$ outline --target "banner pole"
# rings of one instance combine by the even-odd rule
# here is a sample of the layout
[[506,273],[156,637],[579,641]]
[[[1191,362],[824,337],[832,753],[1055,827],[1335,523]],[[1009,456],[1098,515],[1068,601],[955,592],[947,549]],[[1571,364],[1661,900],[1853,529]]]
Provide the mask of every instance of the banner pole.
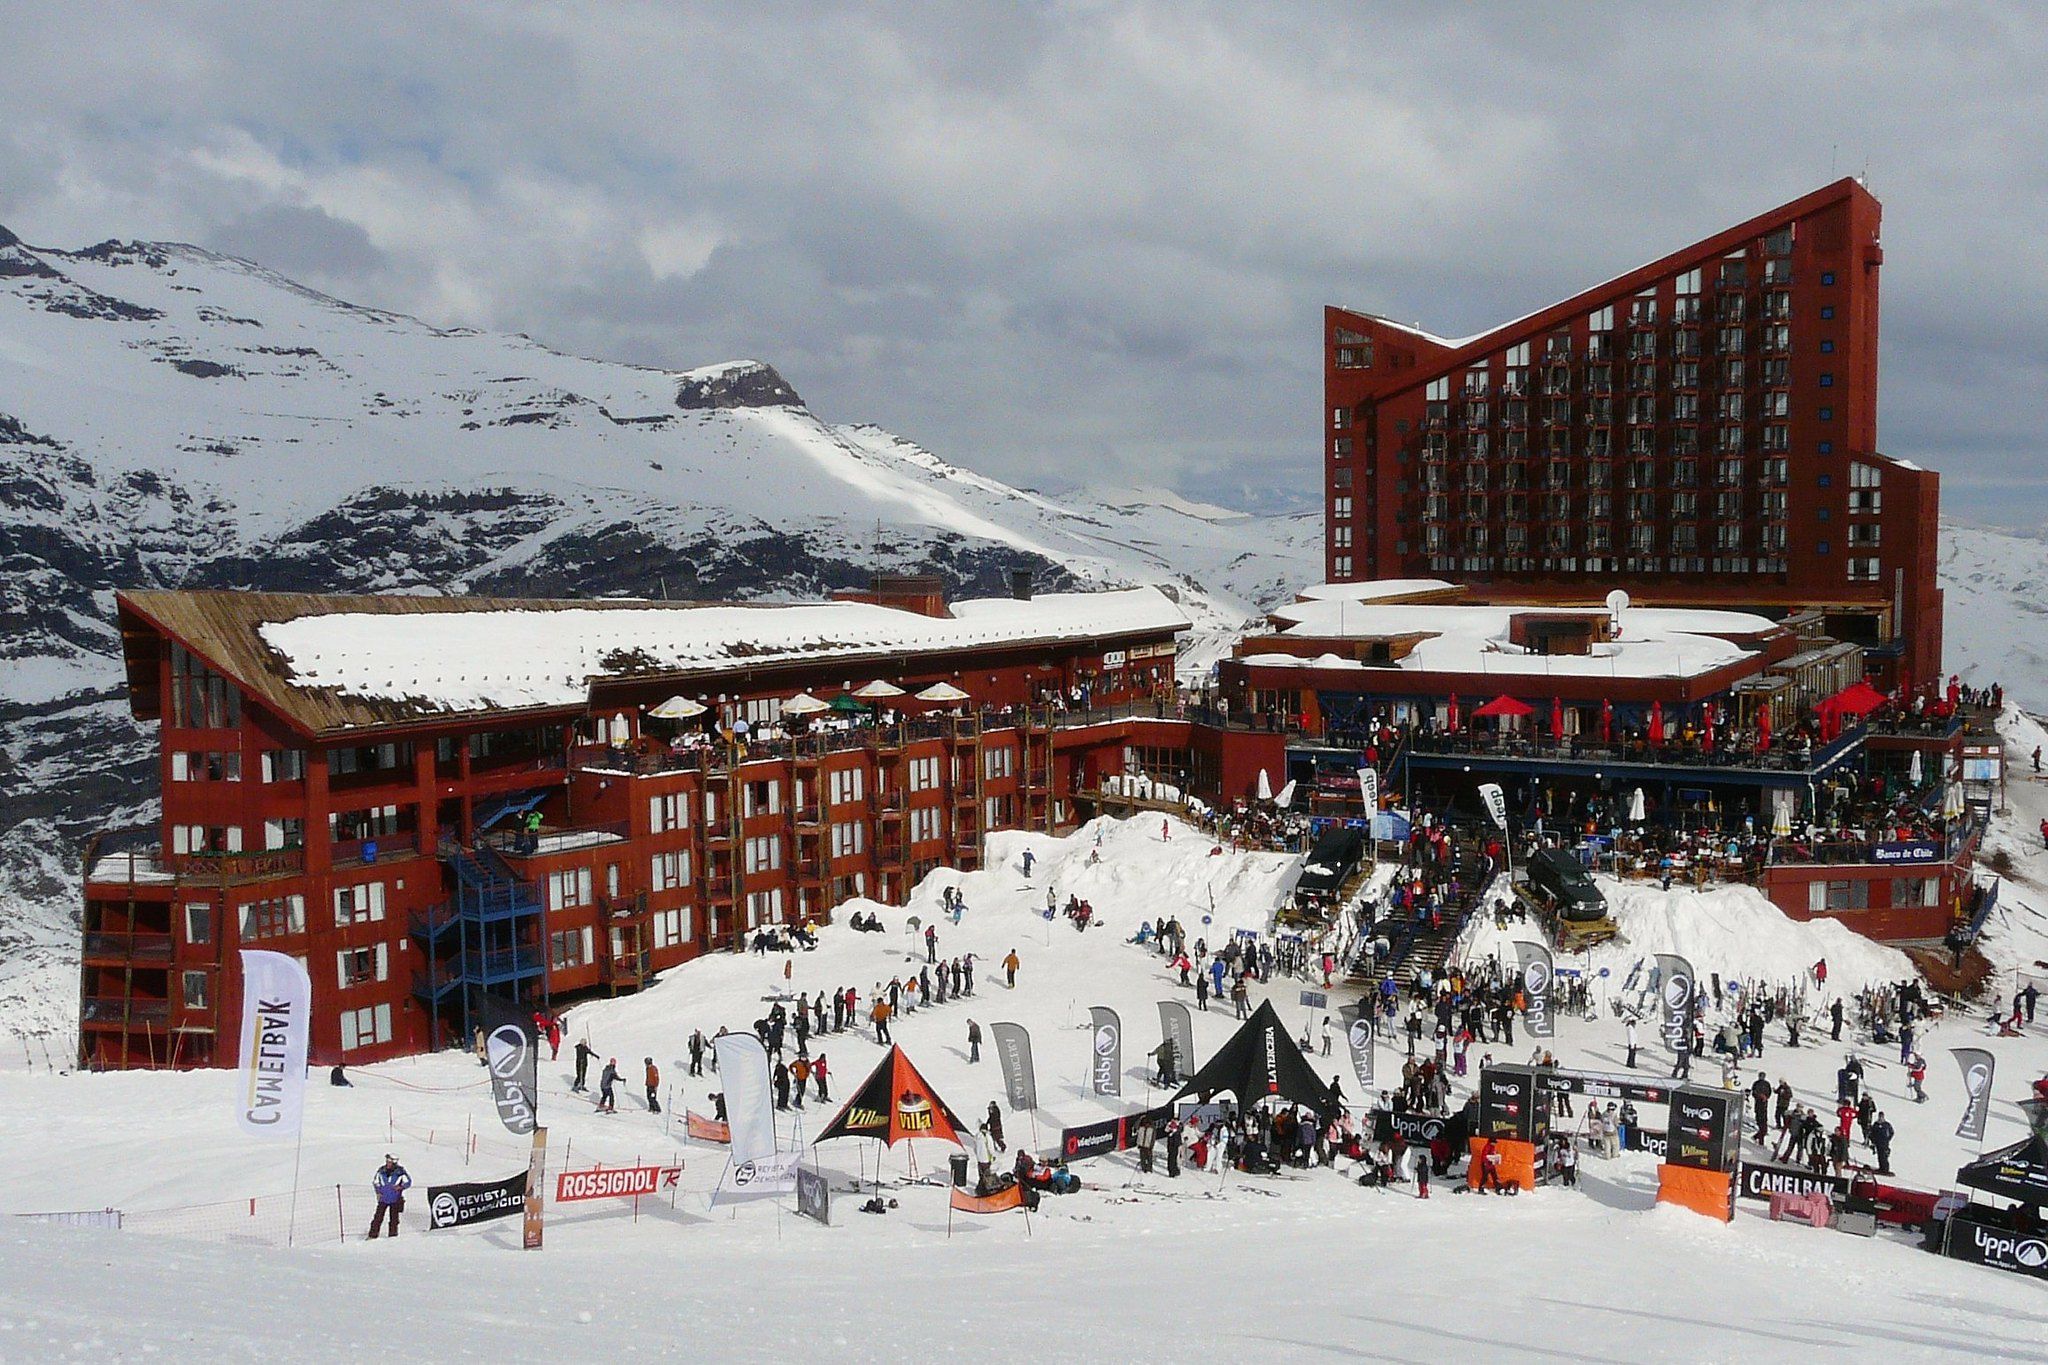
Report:
[[294,1245],[296,1214],[296,1205],[299,1189],[300,1171],[303,1146],[303,1123],[301,1123],[295,1142],[292,1190],[288,1210],[287,1248]]

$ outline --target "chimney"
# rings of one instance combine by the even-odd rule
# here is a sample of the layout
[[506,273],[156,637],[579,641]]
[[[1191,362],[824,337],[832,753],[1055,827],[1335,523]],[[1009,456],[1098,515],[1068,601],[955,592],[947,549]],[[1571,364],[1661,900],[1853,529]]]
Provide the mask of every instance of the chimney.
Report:
[[1015,567],[1010,570],[1011,595],[1014,600],[1023,601],[1031,600],[1033,593],[1033,571],[1027,567]]

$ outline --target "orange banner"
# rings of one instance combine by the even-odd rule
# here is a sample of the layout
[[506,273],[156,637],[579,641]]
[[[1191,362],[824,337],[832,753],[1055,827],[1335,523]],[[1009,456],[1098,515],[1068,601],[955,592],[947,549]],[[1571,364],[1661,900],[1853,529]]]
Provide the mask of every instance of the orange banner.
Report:
[[1024,1207],[1023,1188],[1017,1185],[1012,1185],[987,1196],[977,1196],[962,1188],[952,1188],[950,1197],[952,1209],[971,1214],[994,1214]]
[[723,1144],[730,1144],[730,1129],[727,1123],[688,1112],[686,1116],[686,1134],[688,1139]]

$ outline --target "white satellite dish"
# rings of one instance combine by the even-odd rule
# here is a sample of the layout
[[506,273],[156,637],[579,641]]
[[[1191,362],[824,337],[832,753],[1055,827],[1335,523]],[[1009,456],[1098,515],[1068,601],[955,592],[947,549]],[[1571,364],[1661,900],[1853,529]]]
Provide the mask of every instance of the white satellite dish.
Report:
[[1620,634],[1622,613],[1630,606],[1630,598],[1625,590],[1617,588],[1611,591],[1604,601],[1610,613],[1613,628],[1616,635]]

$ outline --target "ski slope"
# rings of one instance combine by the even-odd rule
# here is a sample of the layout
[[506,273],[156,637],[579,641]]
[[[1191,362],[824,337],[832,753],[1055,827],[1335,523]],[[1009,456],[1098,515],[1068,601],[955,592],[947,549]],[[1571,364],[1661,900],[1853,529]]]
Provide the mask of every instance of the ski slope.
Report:
[[[746,1027],[782,989],[871,988],[924,958],[909,919],[932,922],[944,887],[957,885],[969,905],[959,925],[940,920],[940,953],[978,955],[976,995],[898,1019],[897,1042],[970,1124],[1003,1089],[991,1048],[967,1061],[966,1020],[1022,1022],[1035,1042],[1042,1147],[1059,1127],[1116,1111],[1086,1092],[1087,1008],[1111,1004],[1125,1022],[1125,1109],[1148,1100],[1143,1052],[1158,1039],[1154,1001],[1186,998],[1160,957],[1123,941],[1144,918],[1177,914],[1195,935],[1264,929],[1298,873],[1298,858],[1216,849],[1188,826],[1150,818],[1098,822],[1062,840],[1019,833],[992,837],[987,871],[934,873],[903,907],[877,906],[886,934],[827,927],[816,952],[699,959],[640,995],[576,1006],[569,1025],[627,1074],[615,1116],[568,1092],[570,1051],[541,1071],[552,1167],[684,1162],[675,1199],[551,1206],[544,1252],[519,1252],[517,1219],[459,1232],[422,1233],[427,1184],[510,1175],[524,1163],[524,1142],[497,1128],[479,1067],[458,1052],[356,1069],[354,1088],[309,1091],[296,1248],[261,1245],[292,1185],[293,1146],[245,1140],[232,1126],[227,1075],[0,1073],[0,1131],[13,1167],[0,1202],[10,1212],[116,1206],[131,1212],[130,1231],[105,1233],[14,1223],[0,1242],[0,1359],[157,1353],[351,1360],[397,1351],[407,1358],[575,1359],[656,1352],[722,1359],[900,1360],[915,1353],[1013,1360],[1130,1358],[1163,1350],[1283,1353],[1287,1358],[1715,1360],[1789,1350],[1824,1359],[1882,1350],[1888,1359],[2038,1358],[2043,1309],[2037,1282],[1933,1258],[1886,1236],[1871,1241],[1766,1221],[1746,1204],[1732,1227],[1652,1206],[1655,1162],[1643,1154],[1583,1161],[1581,1191],[1546,1189],[1514,1201],[1367,1191],[1325,1170],[1276,1179],[1217,1173],[1139,1176],[1123,1156],[1082,1163],[1083,1192],[1049,1199],[1033,1219],[948,1220],[943,1189],[908,1183],[908,1150],[888,1154],[880,1176],[898,1207],[883,1217],[859,1214],[845,1184],[875,1170],[873,1143],[830,1142],[816,1156],[840,1190],[829,1229],[761,1204],[709,1212],[720,1150],[679,1140],[681,1110],[706,1111],[716,1077],[685,1078],[680,1060],[691,1028]],[[1952,1019],[1924,1040],[1932,1099],[1912,1106],[1899,1071],[1869,1047],[1871,1085],[1900,1131],[1895,1156],[1904,1183],[1936,1189],[1968,1153],[1950,1134],[1963,1100],[1946,1047],[1982,1041],[1968,1020]],[[1771,980],[1810,964],[1805,935],[1766,936],[1758,906],[1707,905],[1728,975]],[[397,1153],[417,1182],[406,1233],[395,1242],[362,1243],[365,1182],[384,1151]],[[1989,1144],[2020,1135],[2013,1099],[2048,1060],[2047,1024],[2021,1039],[1991,1041],[2000,1064]],[[1622,1030],[1613,1016],[1561,1019],[1553,1046],[1566,1065],[1618,1069]],[[1782,1049],[1776,1027],[1762,1065],[1813,1102],[1828,1096],[1843,1048]],[[841,1100],[883,1053],[861,1033],[820,1040]],[[1047,891],[1089,899],[1101,925],[1084,933],[1041,916]],[[1205,1058],[1231,1034],[1228,1010],[1196,1014],[1197,1051]],[[1686,892],[1623,907],[1627,920],[1684,916]],[[640,1061],[662,1064],[664,1116],[639,1102]],[[1276,979],[1269,993],[1290,1025],[1307,1023],[1296,981]],[[837,1105],[779,1115],[785,1142],[818,1128]],[[1002,987],[996,960],[1014,947],[1023,961],[1016,989]],[[1004,1112],[1011,1143],[1033,1139],[1032,1116]],[[919,1168],[941,1170],[948,1147],[923,1143]],[[1341,1054],[1312,1064],[1357,1086]],[[1401,1054],[1380,1046],[1380,1076],[1397,1072]],[[351,1241],[336,1235],[337,1183]],[[1831,956],[1831,983],[1857,967]]]

